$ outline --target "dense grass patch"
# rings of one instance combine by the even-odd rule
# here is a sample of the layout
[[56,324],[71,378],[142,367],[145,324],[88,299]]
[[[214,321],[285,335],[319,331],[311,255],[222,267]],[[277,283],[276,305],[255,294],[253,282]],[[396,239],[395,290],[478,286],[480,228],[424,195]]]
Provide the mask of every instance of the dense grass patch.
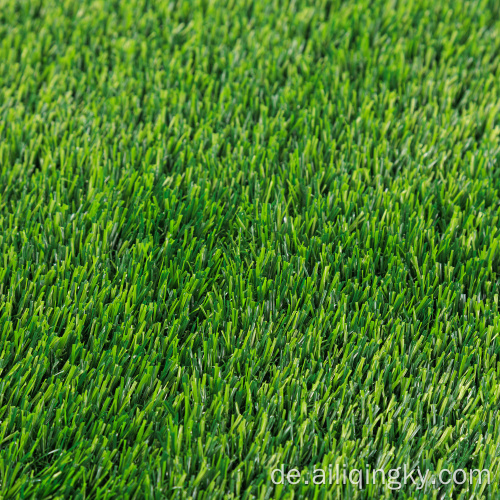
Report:
[[[500,266],[500,9],[497,1],[407,0],[277,0],[79,1],[1,0],[0,11],[0,498],[52,499],[179,498],[386,498],[498,497],[500,453],[500,316],[499,312]],[[282,464],[302,470],[339,464],[364,469],[407,467],[433,471],[489,468],[493,483],[408,487],[396,492],[379,483],[360,490],[351,485],[273,485],[269,473]]]

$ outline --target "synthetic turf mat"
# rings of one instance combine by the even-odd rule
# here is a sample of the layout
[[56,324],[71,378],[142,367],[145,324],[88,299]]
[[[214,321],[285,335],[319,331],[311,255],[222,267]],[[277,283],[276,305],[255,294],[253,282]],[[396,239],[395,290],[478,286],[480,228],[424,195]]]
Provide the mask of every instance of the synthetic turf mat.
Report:
[[[500,316],[499,312],[500,216],[500,4],[495,1],[419,0],[359,0],[26,1],[0,0],[0,497],[48,499],[275,498],[499,498]],[[282,466],[302,471],[339,465],[351,469],[417,468],[422,471],[489,469],[492,482],[408,485],[394,492],[385,484],[272,484],[271,471]]]

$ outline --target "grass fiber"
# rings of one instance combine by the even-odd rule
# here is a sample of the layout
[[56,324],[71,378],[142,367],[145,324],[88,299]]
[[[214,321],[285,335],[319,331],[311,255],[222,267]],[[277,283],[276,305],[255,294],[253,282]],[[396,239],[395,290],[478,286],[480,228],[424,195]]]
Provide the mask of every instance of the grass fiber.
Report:
[[[0,499],[77,499],[499,498],[500,422],[500,274],[500,6],[495,0],[262,0],[129,0],[0,0]],[[488,468],[494,481],[390,489],[383,484],[273,485],[269,472],[282,465],[303,470],[339,464],[351,468],[416,468],[433,471]]]

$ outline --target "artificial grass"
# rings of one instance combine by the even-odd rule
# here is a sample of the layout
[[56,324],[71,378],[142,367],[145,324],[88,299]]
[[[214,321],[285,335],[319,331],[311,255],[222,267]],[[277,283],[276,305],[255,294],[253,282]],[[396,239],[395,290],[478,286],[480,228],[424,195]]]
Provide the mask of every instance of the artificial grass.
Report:
[[[0,16],[0,493],[1,499],[230,498],[498,498],[500,434],[499,285],[500,241],[499,94],[499,4],[493,0],[469,1],[442,0],[148,1],[1,1]],[[385,485],[273,485],[269,473],[283,464],[303,470],[339,464],[354,468],[418,467],[422,470],[490,469],[492,484],[436,485],[392,491]]]

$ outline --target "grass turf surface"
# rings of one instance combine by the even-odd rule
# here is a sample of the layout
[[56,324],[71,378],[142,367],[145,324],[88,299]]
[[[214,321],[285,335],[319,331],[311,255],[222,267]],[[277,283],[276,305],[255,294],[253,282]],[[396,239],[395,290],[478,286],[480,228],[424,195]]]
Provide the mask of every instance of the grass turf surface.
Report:
[[[500,283],[499,8],[493,1],[261,1],[2,1],[0,14],[0,498],[306,498],[459,497],[498,498],[500,358],[498,293]],[[424,470],[489,468],[493,482],[392,491],[381,483],[364,487],[308,484],[273,486],[269,472],[282,464],[302,470],[338,464],[354,468],[419,467]]]

